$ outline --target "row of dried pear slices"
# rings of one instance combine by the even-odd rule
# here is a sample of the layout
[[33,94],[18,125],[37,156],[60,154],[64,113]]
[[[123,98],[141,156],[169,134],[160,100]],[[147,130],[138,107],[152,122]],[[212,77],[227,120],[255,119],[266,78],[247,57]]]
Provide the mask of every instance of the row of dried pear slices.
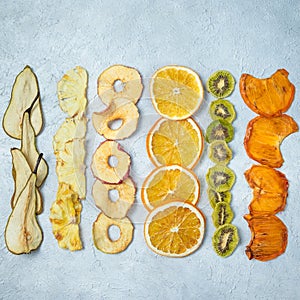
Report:
[[53,139],[53,148],[56,159],[56,172],[59,184],[56,199],[53,203],[50,212],[50,218],[53,233],[58,242],[59,247],[68,249],[71,251],[82,250],[82,244],[79,230],[80,216],[82,208],[80,201],[86,198],[85,162],[85,140],[87,119],[84,115],[86,110],[87,102],[86,92],[88,79],[86,70],[79,66],[67,72],[58,83],[57,90],[60,108],[69,115],[57,131]]
[[43,237],[42,231],[38,223],[36,215],[42,213],[43,209],[43,201],[39,188],[45,180],[48,174],[48,167],[46,162],[42,157],[43,155],[38,153],[36,145],[36,137],[40,132],[43,126],[43,121],[37,77],[29,66],[26,66],[23,71],[19,73],[15,80],[12,90],[10,102],[3,119],[3,127],[6,133],[13,138],[21,140],[21,149],[11,148],[12,162],[12,173],[14,180],[14,193],[11,199],[11,203],[12,211],[8,220],[5,232],[5,239],[8,250],[15,254],[20,254],[29,253],[39,247],[42,241]]
[[[129,176],[131,160],[130,157],[115,140],[121,140],[127,138],[134,133],[137,128],[139,114],[136,104],[141,96],[143,88],[141,77],[138,71],[130,67],[119,65],[114,65],[103,71],[98,78],[98,94],[102,101],[107,107],[103,112],[93,112],[92,120],[95,130],[107,140],[100,144],[93,156],[91,168],[94,176],[96,179],[92,190],[92,194],[96,205],[101,211],[93,225],[93,237],[96,248],[105,253],[114,254],[124,251],[132,241],[134,228],[127,214],[134,202],[136,190],[134,182]],[[113,227],[117,227],[120,233],[118,238],[114,239],[110,234]],[[116,82],[120,82],[122,86],[121,90],[116,89]],[[114,192],[118,195],[116,200],[113,198]],[[122,124],[118,127],[114,126],[118,122]]]

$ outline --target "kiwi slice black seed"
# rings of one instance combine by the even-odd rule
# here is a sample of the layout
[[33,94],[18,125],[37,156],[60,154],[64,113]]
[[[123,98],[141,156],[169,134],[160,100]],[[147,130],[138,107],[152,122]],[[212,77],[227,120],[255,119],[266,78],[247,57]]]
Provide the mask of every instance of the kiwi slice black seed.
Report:
[[212,241],[213,247],[215,251],[219,256],[223,257],[227,257],[231,255],[237,246],[239,242],[239,237],[237,228],[234,225],[230,224],[226,224],[219,227],[218,227],[213,236]]
[[232,210],[229,204],[225,202],[218,202],[215,207],[212,215],[212,219],[215,227],[217,227],[217,228],[222,225],[231,223],[232,220],[234,215]]
[[233,92],[235,84],[235,80],[231,73],[225,70],[221,70],[212,74],[209,78],[206,85],[207,87],[208,92],[212,94],[214,97],[219,98],[224,98],[228,96]]
[[217,120],[221,119],[225,120],[230,123],[232,123],[236,116],[236,113],[233,105],[230,101],[222,99],[220,99],[212,102],[211,102],[209,111],[210,115],[213,120]]
[[233,140],[234,134],[234,129],[232,125],[228,122],[224,120],[215,120],[209,125],[206,131],[206,137],[205,137],[207,142],[210,143],[216,140],[223,140],[227,142],[228,143]]
[[232,152],[230,148],[228,146],[226,142],[221,140],[222,141],[215,141],[210,144],[209,151],[209,156],[210,160],[216,164],[218,164],[227,165],[230,161],[232,158]]
[[214,190],[218,192],[230,191],[235,181],[235,175],[233,171],[227,167],[223,165],[216,165],[208,170],[208,172],[206,175],[206,180],[210,187]]
[[208,188],[207,192],[209,199],[210,204],[213,209],[214,209],[217,203],[221,202],[225,202],[229,204],[230,204],[231,200],[231,195],[230,191],[218,192],[217,192],[210,188]]

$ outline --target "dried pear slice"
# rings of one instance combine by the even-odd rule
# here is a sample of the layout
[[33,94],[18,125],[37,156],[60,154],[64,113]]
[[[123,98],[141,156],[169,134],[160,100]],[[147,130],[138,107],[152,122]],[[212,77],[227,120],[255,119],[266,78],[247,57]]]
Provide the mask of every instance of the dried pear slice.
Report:
[[289,73],[284,69],[278,69],[270,78],[262,79],[256,78],[251,75],[247,74],[242,74],[240,81],[240,92],[243,99],[247,106],[256,113],[263,116],[267,117],[278,116],[287,111],[292,103],[294,98],[295,88],[293,84],[289,81],[288,76]]
[[38,167],[42,154],[38,157],[34,171],[31,174],[24,188],[20,194],[15,206],[9,218],[5,231],[5,240],[8,250],[14,254],[20,254],[29,253],[39,247],[43,239],[43,235],[40,227],[37,221],[36,216],[36,207],[37,203],[36,194],[36,185],[37,175],[36,175]]
[[[141,96],[143,90],[143,86],[141,76],[137,70],[133,68],[121,65],[113,65],[105,70],[101,73],[98,79],[98,94],[104,104],[109,105],[113,99],[118,98],[127,98],[135,104]],[[117,91],[114,86],[117,81],[121,81],[122,85],[121,91]]]
[[[22,129],[21,150],[25,157],[32,171],[33,171],[34,168],[39,154],[37,150],[36,145],[35,136],[33,128],[30,122],[29,116],[29,112],[27,110],[24,114],[23,118]],[[37,173],[37,178],[36,183],[37,187],[40,187],[46,178],[48,174],[48,166],[45,160],[42,157]]]
[[[106,216],[102,213],[100,213],[97,219],[93,225],[93,237],[94,243],[97,249],[105,253],[112,254],[120,253],[126,249],[132,241],[134,228],[129,218],[126,217],[121,219],[112,219]],[[120,231],[120,237],[116,240],[112,240],[109,235],[109,228],[112,226],[117,226]]]
[[73,191],[79,195],[79,199],[85,199],[86,195],[86,188],[85,169],[86,167],[84,162],[85,156],[84,140],[80,139],[74,139],[73,141],[65,144],[65,150],[57,153],[56,156],[57,161],[56,164],[56,172],[59,182],[63,182],[70,185]]
[[[136,131],[139,115],[138,109],[134,103],[128,99],[122,98],[117,98],[112,100],[108,108],[102,112],[94,113],[93,112],[92,119],[94,127],[99,134],[110,140],[118,140],[127,138],[131,135]],[[121,125],[115,129],[112,126],[114,121],[121,121]]]
[[75,68],[68,71],[66,73],[58,83],[57,88],[58,97],[60,106],[63,111],[67,113],[70,117],[74,117],[76,115],[82,116],[85,111],[87,103],[86,93],[87,87],[87,81],[88,79],[86,70],[80,66],[76,66]]
[[50,210],[50,221],[52,224],[52,230],[54,235],[58,242],[59,247],[67,249],[71,251],[82,250],[82,243],[80,237],[79,231],[80,215],[82,208],[82,206],[78,198],[78,194],[71,189],[73,188],[69,185],[64,183],[60,183],[57,193],[56,200],[54,201]]
[[75,117],[73,118],[66,118],[65,120],[59,128],[53,138],[53,145],[54,153],[56,154],[60,152],[61,151],[65,151],[66,149],[66,143],[71,142],[75,139],[84,139],[86,134],[87,126],[87,118],[83,117],[79,118],[80,117]]
[[6,133],[11,137],[17,139],[21,139],[22,131],[22,123],[24,112],[32,106],[30,117],[30,121],[32,125],[34,132],[35,136],[39,134],[42,128],[43,124],[43,120],[40,101],[39,92],[38,81],[36,76],[30,67],[26,66],[21,73],[19,73],[15,80],[12,90],[10,102],[8,107],[4,115],[3,122],[3,128]]
[[253,198],[249,206],[249,210],[251,214],[255,215],[260,214],[275,214],[285,208],[287,195],[288,195],[288,187],[289,185],[286,176],[282,173],[269,167],[260,165],[255,165],[245,172],[245,176],[247,181],[249,185],[253,190]]
[[296,122],[289,116],[284,114],[278,117],[269,117],[269,118],[260,116],[255,118],[249,122],[246,133],[244,141],[244,146],[247,153],[249,157],[264,165],[266,165],[273,168],[277,168],[281,167],[284,161],[280,149],[280,145],[283,140],[289,135],[299,130]]
[[288,236],[288,232],[286,227],[284,223],[277,217],[273,215],[265,216],[257,216],[245,215],[244,217],[247,222],[249,227],[251,231],[251,240],[248,246],[246,246],[246,250],[245,252],[249,259],[249,260],[254,259],[262,261],[267,261],[275,258],[279,256],[284,253],[287,245]]

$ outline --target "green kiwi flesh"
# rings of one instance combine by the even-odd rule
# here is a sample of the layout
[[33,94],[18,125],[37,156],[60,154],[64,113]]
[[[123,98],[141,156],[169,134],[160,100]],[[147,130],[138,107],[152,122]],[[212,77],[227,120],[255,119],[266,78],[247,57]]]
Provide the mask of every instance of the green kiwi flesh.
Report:
[[224,120],[216,120],[212,122],[211,122],[206,131],[206,137],[205,137],[207,142],[210,143],[216,140],[223,140],[228,143],[233,140],[234,134],[234,129],[232,125],[228,122]]
[[219,227],[218,227],[213,236],[212,241],[213,247],[215,251],[219,256],[223,257],[227,257],[231,255],[237,246],[239,242],[239,237],[237,228],[234,225],[230,224],[226,224]]
[[225,120],[230,123],[232,123],[234,120],[236,116],[236,113],[233,105],[230,101],[222,99],[221,99],[211,102],[209,111],[210,115],[213,120],[217,120],[221,119]]
[[210,144],[209,151],[209,156],[210,160],[216,164],[219,164],[226,165],[229,163],[232,158],[232,152],[231,150],[228,146],[226,142],[221,140],[222,141],[214,141]]
[[209,199],[210,204],[213,209],[214,209],[217,203],[221,202],[225,202],[229,204],[230,204],[231,200],[231,195],[230,191],[218,192],[217,192],[210,188],[208,188],[207,192]]
[[206,180],[210,187],[214,190],[218,192],[230,191],[235,181],[235,175],[233,171],[227,167],[222,165],[216,165],[208,170],[208,172],[206,175]]
[[233,212],[229,204],[225,202],[218,202],[215,207],[212,215],[212,219],[215,227],[217,228],[222,225],[231,223],[232,220],[234,216]]
[[231,73],[225,70],[221,70],[212,74],[209,78],[206,85],[207,87],[208,92],[212,94],[214,97],[219,98],[224,98],[228,96],[233,92],[235,84],[235,80]]

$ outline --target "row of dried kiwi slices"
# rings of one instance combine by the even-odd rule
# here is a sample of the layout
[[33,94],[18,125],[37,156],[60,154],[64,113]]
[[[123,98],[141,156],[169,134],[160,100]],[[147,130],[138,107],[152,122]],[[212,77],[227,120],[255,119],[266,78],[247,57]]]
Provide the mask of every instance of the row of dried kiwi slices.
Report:
[[239,241],[239,237],[237,228],[231,224],[234,216],[233,212],[230,206],[231,198],[231,189],[235,181],[235,173],[227,166],[232,158],[232,152],[228,145],[232,140],[234,136],[234,130],[232,123],[236,116],[235,110],[233,105],[230,101],[223,99],[232,93],[235,85],[235,81],[231,73],[224,70],[216,72],[210,76],[207,82],[207,91],[218,99],[211,102],[209,111],[212,120],[206,131],[206,141],[210,144],[209,149],[209,158],[216,165],[209,169],[206,175],[206,180],[209,187],[207,191],[211,207],[213,208],[212,219],[214,225],[216,229],[212,239],[213,248],[218,255],[222,257],[227,257],[231,255],[237,246]]

